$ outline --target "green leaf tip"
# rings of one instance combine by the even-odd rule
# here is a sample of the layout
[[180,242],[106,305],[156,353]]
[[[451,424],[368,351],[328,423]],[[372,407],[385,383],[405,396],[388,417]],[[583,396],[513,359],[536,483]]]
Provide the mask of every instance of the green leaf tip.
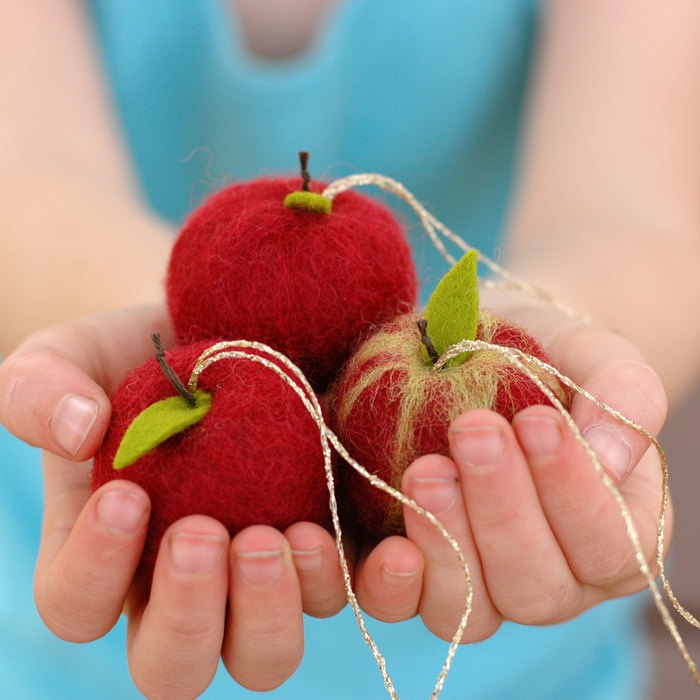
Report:
[[[470,250],[454,265],[440,281],[429,298],[425,312],[426,331],[438,355],[442,356],[449,347],[464,340],[475,340],[479,321],[478,256],[477,250]],[[463,353],[450,361],[446,366],[455,367],[465,362],[469,353]],[[424,343],[422,350],[425,359],[430,360],[427,348]]]
[[325,214],[330,214],[332,210],[332,201],[328,198],[318,193],[307,191],[296,191],[288,194],[285,198],[284,205],[290,208]]
[[131,465],[137,460],[170,438],[201,421],[211,408],[212,395],[201,390],[194,390],[194,394],[196,401],[194,407],[181,396],[172,396],[152,404],[137,415],[125,431],[114,459],[113,466],[114,470],[120,470]]

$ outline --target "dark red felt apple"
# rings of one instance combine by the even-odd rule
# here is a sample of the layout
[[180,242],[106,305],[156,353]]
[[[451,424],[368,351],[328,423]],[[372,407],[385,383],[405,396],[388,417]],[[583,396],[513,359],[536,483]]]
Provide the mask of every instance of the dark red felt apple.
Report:
[[[495,349],[480,349],[461,354],[441,368],[434,363],[452,345],[462,340],[478,340],[515,349],[546,361],[545,353],[536,341],[522,329],[479,310],[476,271],[476,254],[466,255],[441,282],[430,299],[425,315],[429,320],[412,313],[384,326],[361,344],[346,365],[335,387],[336,397],[333,404],[332,427],[350,455],[366,469],[398,490],[406,467],[418,456],[435,453],[449,455],[448,430],[451,421],[466,410],[476,408],[494,409],[510,420],[521,409],[534,404],[550,403],[549,399],[529,377]],[[403,532],[402,504],[372,485],[348,465],[344,465],[339,479],[342,492],[340,499],[368,534],[379,537]],[[558,380],[540,367],[529,367],[563,404],[568,404],[568,393]],[[432,324],[436,334],[430,336]]]
[[[176,520],[190,514],[206,514],[222,522],[232,534],[251,524],[268,524],[282,529],[295,522],[307,520],[326,525],[329,517],[328,495],[319,427],[292,387],[273,370],[254,360],[226,356],[231,349],[216,350],[209,340],[173,349],[165,359],[162,351],[128,375],[112,397],[113,415],[105,440],[95,459],[91,482],[94,490],[111,479],[124,478],[142,485],[152,500],[152,514],[140,570],[150,576],[163,531]],[[174,388],[173,381],[188,384],[199,359],[199,370],[209,351],[211,362],[196,376],[195,386]],[[277,367],[283,366],[263,351],[255,351],[254,355],[270,360]],[[289,370],[283,369],[284,376],[292,376]]]
[[221,337],[254,339],[276,348],[299,366],[315,388],[323,390],[347,358],[360,335],[371,325],[388,321],[411,309],[416,299],[416,275],[404,231],[388,208],[365,196],[350,191],[337,195],[332,201],[319,194],[324,186],[309,181],[303,160],[302,179],[291,177],[267,178],[227,186],[194,211],[181,230],[172,252],[166,284],[169,309],[180,342]]

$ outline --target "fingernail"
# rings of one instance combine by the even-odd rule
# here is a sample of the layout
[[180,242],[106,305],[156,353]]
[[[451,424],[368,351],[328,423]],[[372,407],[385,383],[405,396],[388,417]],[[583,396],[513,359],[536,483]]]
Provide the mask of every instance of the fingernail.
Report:
[[191,574],[204,574],[213,571],[223,555],[225,543],[220,537],[202,534],[176,533],[171,536],[170,545],[172,561],[176,569],[182,573]]
[[504,435],[500,427],[494,426],[480,426],[482,427],[458,428],[451,428],[451,445],[454,458],[462,465],[475,468],[491,466],[497,462],[503,450],[504,442]]
[[631,465],[631,447],[621,434],[612,427],[605,425],[598,425],[590,427],[582,434],[604,467],[621,481],[626,475]]
[[456,479],[452,478],[428,477],[416,477],[411,480],[411,493],[415,501],[421,506],[435,515],[440,515],[449,511],[456,502],[458,494],[458,487]]
[[51,429],[55,440],[69,455],[75,456],[87,438],[96,420],[98,413],[98,403],[92,399],[76,395],[72,395],[64,398],[58,406],[51,421]]
[[321,566],[323,561],[323,550],[319,547],[318,549],[310,550],[292,550],[292,555],[296,569],[301,572],[308,573],[318,570]]
[[404,589],[410,586],[415,579],[418,573],[418,569],[408,572],[397,572],[383,565],[382,570],[383,581],[387,587],[397,589]]
[[122,535],[132,535],[144,525],[144,520],[148,507],[148,501],[140,495],[125,491],[113,490],[101,494],[96,506],[97,517],[102,526],[111,534]]
[[559,421],[549,417],[540,416],[536,417],[518,417],[518,438],[529,458],[546,457],[556,454],[560,448],[562,436]]
[[283,568],[283,564],[282,549],[277,550],[250,552],[236,552],[236,562],[238,571],[242,579],[248,584],[254,586],[265,586],[274,583],[281,575]]

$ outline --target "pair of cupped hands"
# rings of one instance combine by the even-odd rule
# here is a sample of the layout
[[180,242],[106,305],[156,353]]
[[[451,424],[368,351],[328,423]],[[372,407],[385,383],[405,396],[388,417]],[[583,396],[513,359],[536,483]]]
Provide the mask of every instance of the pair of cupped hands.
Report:
[[[98,449],[110,419],[110,396],[127,370],[153,354],[150,333],[160,331],[167,345],[169,324],[164,309],[144,306],[52,326],[31,336],[0,365],[0,421],[18,437],[44,450],[45,512],[35,582],[36,605],[48,628],[59,637],[78,642],[94,640],[110,630],[123,612],[128,616],[127,654],[134,683],[147,696],[189,697],[202,693],[214,677],[220,657],[234,680],[255,691],[275,688],[293,674],[303,655],[303,612],[320,618],[335,615],[346,603],[346,591],[333,535],[316,524],[299,522],[282,532],[267,526],[252,526],[231,537],[218,521],[196,514],[174,523],[163,538],[150,590],[134,576],[148,527],[149,498],[141,488],[126,480],[113,481],[90,493],[90,459]],[[519,413],[510,424],[494,412],[476,409],[457,418],[449,429],[452,459],[431,454],[417,459],[404,474],[403,492],[434,514],[459,545],[470,569],[474,604],[462,642],[468,643],[492,636],[505,619],[529,625],[562,622],[609,598],[633,593],[645,585],[619,508],[584,449],[555,408],[535,405]],[[372,545],[351,540],[347,546],[355,593],[366,614],[394,623],[419,614],[429,631],[451,641],[465,608],[466,585],[463,568],[449,543],[427,519],[406,508],[406,537],[391,537]],[[633,346],[616,334],[594,324],[568,319],[545,308],[530,308],[526,325],[542,344],[555,366],[582,387],[656,436],[666,417],[666,395],[658,378]],[[624,496],[648,560],[654,557],[662,478],[658,458],[647,439],[577,394],[570,413]]]

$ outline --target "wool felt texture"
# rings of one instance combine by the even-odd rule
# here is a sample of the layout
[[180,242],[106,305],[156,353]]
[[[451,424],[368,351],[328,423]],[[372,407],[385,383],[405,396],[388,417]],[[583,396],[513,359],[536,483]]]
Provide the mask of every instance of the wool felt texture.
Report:
[[[449,456],[448,428],[453,419],[469,409],[482,408],[495,410],[509,420],[520,410],[533,404],[550,404],[549,400],[537,385],[495,349],[472,351],[462,365],[435,370],[432,362],[423,357],[415,315],[409,315],[387,325],[365,341],[351,357],[334,387],[332,428],[353,458],[369,471],[400,490],[402,475],[413,460],[422,455],[435,453]],[[373,486],[345,463],[339,467],[339,501],[344,504],[344,517],[352,518],[362,531],[374,538],[403,533],[402,505]],[[476,339],[518,349],[546,361],[546,355],[537,342],[522,329],[501,320],[485,311],[481,311]],[[564,405],[570,403],[567,391],[555,377],[543,370],[530,367]]]
[[[126,377],[112,397],[113,414],[103,445],[94,460],[91,486],[95,489],[112,479],[129,479],[141,485],[151,497],[152,511],[140,572],[150,579],[163,532],[175,521],[189,514],[206,514],[222,522],[232,534],[251,524],[266,524],[282,529],[298,521],[309,520],[326,526],[329,522],[328,493],[318,426],[292,388],[273,371],[257,362],[245,359],[224,358],[207,367],[198,378],[198,389],[212,395],[211,406],[207,414],[192,426],[172,436],[125,468],[118,470],[113,469],[114,456],[128,426],[145,408],[174,395],[175,391],[155,359],[145,362]],[[178,347],[166,353],[167,362],[186,384],[198,357],[212,342],[201,341],[192,345]]]
[[[284,206],[285,197],[303,186],[300,177],[284,178],[265,178],[227,186],[204,202],[184,224],[172,251],[166,285],[169,311],[180,342],[219,337],[263,342],[286,355],[302,370],[315,389],[323,390],[337,373],[361,335],[370,327],[385,322],[411,310],[416,299],[417,279],[408,243],[401,225],[388,208],[364,195],[348,191],[335,197],[330,214]],[[319,192],[323,186],[312,181],[310,191]]]

